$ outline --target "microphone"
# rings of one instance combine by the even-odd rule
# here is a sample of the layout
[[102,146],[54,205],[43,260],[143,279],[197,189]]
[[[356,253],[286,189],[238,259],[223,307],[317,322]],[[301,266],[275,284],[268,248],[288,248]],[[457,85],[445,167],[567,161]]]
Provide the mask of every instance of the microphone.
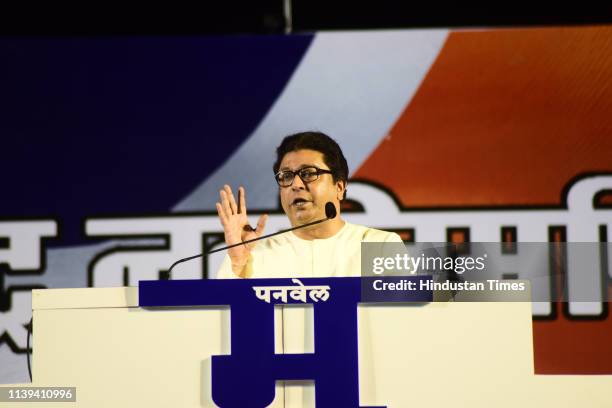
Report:
[[[325,206],[325,209],[326,219],[322,221],[324,221],[328,219],[332,219],[336,217],[337,213],[337,211],[335,205],[331,202],[327,202]],[[295,229],[302,227],[301,225],[300,227],[296,227]]]
[[318,224],[334,218],[336,217],[337,213],[335,205],[331,202],[327,202],[325,206],[325,212],[326,218],[318,220],[302,225],[279,231],[252,239],[220,248],[215,250],[180,259],[173,263],[167,271],[163,272],[163,279],[169,279],[172,269],[177,265],[184,262],[201,257],[238,246],[254,242],[284,233]]

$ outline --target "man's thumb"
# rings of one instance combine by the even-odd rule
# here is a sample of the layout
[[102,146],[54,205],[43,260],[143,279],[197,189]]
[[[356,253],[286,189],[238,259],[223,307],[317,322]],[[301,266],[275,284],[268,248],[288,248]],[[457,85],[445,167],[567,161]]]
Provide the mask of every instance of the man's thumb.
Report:
[[264,214],[259,217],[259,218],[255,232],[256,232],[257,236],[259,236],[263,233],[268,216],[267,214]]

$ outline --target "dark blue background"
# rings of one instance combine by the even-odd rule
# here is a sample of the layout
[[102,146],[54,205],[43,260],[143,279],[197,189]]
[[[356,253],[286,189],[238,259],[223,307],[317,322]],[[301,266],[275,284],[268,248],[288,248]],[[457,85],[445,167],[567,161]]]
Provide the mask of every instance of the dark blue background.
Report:
[[312,40],[312,35],[296,36],[240,36],[189,38],[38,38],[0,39],[0,120],[2,179],[0,218],[44,216],[58,217],[61,223],[62,245],[82,242],[81,225],[84,216],[166,212],[195,188],[235,150],[255,128],[284,87]]

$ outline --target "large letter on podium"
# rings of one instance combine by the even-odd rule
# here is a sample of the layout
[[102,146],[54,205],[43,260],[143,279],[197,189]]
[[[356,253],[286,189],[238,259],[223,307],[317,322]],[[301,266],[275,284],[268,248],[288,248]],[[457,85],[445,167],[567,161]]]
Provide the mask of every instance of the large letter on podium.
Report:
[[[275,395],[275,381],[280,380],[314,380],[316,393],[316,405],[321,408],[350,407],[359,408],[357,321],[357,304],[361,301],[362,287],[360,278],[331,278],[323,279],[284,280],[280,279],[197,281],[156,281],[140,282],[140,305],[145,307],[158,306],[208,306],[229,305],[231,309],[231,354],[226,356],[212,356],[212,393],[215,403],[222,407],[264,407],[273,402]],[[274,304],[300,304],[312,303],[314,307],[315,354],[274,354]],[[430,292],[419,292],[412,293],[410,298],[403,297],[403,301],[427,301],[431,299]],[[240,392],[235,392],[236,384],[240,384]]]

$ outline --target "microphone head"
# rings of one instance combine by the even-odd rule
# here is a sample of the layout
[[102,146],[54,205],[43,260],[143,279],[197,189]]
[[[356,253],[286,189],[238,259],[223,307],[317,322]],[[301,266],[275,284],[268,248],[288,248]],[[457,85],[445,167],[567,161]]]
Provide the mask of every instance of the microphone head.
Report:
[[325,206],[325,212],[327,219],[332,219],[336,217],[337,213],[337,211],[335,205],[331,202],[327,202]]

